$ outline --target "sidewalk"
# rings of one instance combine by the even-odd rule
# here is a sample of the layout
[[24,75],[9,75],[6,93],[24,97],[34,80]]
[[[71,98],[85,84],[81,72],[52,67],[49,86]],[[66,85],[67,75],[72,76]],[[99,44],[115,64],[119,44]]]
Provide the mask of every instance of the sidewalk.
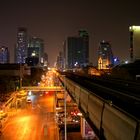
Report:
[[1,120],[2,125],[5,125],[6,122],[9,118],[14,116],[18,114],[17,113],[21,112],[20,111],[20,109],[15,110],[17,109],[12,109],[9,111],[7,111],[7,116]]

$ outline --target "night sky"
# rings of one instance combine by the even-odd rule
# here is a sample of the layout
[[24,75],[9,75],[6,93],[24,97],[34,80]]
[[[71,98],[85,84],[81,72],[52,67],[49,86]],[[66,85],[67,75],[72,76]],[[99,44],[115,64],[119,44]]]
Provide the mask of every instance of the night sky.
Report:
[[62,48],[63,41],[69,36],[73,36],[78,35],[78,29],[85,29],[89,32],[90,40],[90,62],[92,62],[95,66],[97,62],[97,51],[100,41],[105,40],[111,43],[114,56],[118,56],[121,60],[125,60],[129,58],[129,25],[140,25],[140,2],[135,0],[74,0],[1,0],[0,5],[0,46],[2,45],[8,47],[10,51],[11,58],[10,62],[14,62],[13,56],[14,54],[14,47],[16,43],[17,27],[26,27],[28,30],[28,35],[42,38],[45,42],[45,50],[48,54],[50,64],[53,65],[59,52]]

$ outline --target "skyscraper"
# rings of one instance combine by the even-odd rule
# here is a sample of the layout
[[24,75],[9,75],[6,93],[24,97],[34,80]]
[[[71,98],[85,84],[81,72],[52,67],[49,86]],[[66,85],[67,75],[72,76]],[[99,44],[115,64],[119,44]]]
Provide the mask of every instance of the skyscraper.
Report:
[[27,46],[28,42],[27,33],[27,29],[23,27],[19,27],[21,28],[18,28],[17,37],[17,43],[15,49],[15,62],[18,63],[25,63],[25,60],[27,56]]
[[130,59],[131,61],[135,61],[136,59],[140,59],[140,26],[131,26],[129,27],[130,35]]
[[47,68],[49,64],[48,61],[48,55],[45,51],[44,55],[43,60],[44,58],[44,66],[47,66]]
[[89,63],[89,38],[88,33],[84,30],[80,30],[79,32],[79,36],[73,37],[69,37],[67,38],[66,53],[66,63],[67,61],[66,65],[68,69],[79,68],[79,67],[81,68],[88,65]]
[[84,66],[88,65],[89,63],[89,35],[87,31],[85,30],[79,30],[79,35],[81,39],[82,37],[83,42],[82,40],[83,48],[82,48],[84,55],[83,56],[84,62]]
[[113,55],[110,43],[105,41],[101,41],[99,46],[98,53],[98,69],[108,69],[113,66],[113,61],[114,63],[113,56]]
[[62,55],[63,62],[63,66],[62,67],[64,68],[61,68],[65,70],[67,65],[67,61],[66,63],[67,57],[66,59],[67,53],[66,54],[67,45],[67,41],[66,39],[63,43],[63,48],[62,52],[63,56]]
[[61,70],[65,67],[63,67],[64,61],[63,57],[64,59],[63,55],[64,56],[62,52],[60,50],[58,57],[57,55],[57,60],[56,65],[57,69]]
[[9,52],[7,47],[3,46],[1,47],[0,48],[0,63],[8,63],[9,61]]
[[27,64],[30,60],[30,63],[32,60],[32,65],[36,65],[39,64],[39,65],[44,63],[44,44],[43,40],[39,38],[34,37],[30,39],[29,42],[27,49],[27,62],[28,60]]

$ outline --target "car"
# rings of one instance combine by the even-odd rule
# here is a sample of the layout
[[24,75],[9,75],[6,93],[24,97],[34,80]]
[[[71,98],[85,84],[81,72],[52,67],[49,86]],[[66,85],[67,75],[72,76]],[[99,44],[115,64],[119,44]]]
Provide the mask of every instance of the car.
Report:
[[0,110],[0,120],[2,120],[2,119],[7,117],[7,113],[2,110]]
[[28,98],[26,101],[28,102],[26,103],[31,103],[32,102],[31,99]]

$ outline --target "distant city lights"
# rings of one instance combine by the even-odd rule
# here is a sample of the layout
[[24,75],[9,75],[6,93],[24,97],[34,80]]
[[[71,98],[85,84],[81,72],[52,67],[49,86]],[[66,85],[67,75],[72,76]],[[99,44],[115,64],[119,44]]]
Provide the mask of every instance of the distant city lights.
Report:
[[78,62],[75,62],[74,66],[77,66],[78,64]]
[[125,64],[128,64],[130,62],[127,60],[126,59]]

